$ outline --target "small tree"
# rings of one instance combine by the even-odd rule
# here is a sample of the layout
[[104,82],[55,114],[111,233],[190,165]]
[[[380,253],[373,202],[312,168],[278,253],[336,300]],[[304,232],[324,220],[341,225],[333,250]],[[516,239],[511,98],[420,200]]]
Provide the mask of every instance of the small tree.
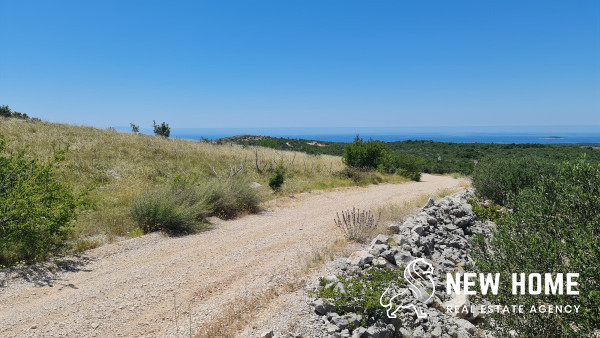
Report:
[[11,117],[12,115],[12,111],[8,105],[3,105],[1,106],[0,107],[0,117]]
[[371,140],[365,142],[357,135],[355,138],[353,143],[346,145],[342,157],[345,164],[356,169],[374,169],[384,162],[385,158],[390,151],[384,142]]
[[43,259],[64,247],[69,234],[73,226],[77,201],[69,189],[58,182],[54,172],[54,164],[61,159],[63,151],[58,152],[55,159],[43,164],[34,160],[28,159],[24,152],[11,152],[6,149],[4,140],[0,137],[0,264],[9,265],[22,260],[31,261]]
[[153,122],[154,134],[157,136],[161,136],[167,138],[170,136],[170,129],[169,125],[164,122],[163,122],[159,125],[156,124],[155,119]]
[[269,181],[269,185],[273,190],[277,191],[280,189],[284,182],[285,178],[286,168],[280,165],[274,170],[273,174],[270,178]]
[[[132,127],[132,132],[137,134],[138,132],[139,134],[139,125],[133,124],[135,123],[130,123],[131,129]],[[156,129],[156,126],[155,127]]]

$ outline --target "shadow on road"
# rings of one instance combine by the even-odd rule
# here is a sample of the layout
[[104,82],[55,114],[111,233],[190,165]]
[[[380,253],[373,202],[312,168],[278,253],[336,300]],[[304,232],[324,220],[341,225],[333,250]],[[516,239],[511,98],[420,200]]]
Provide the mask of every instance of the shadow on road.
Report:
[[[62,275],[67,272],[89,272],[90,270],[84,267],[94,260],[86,256],[71,256],[67,257],[57,257],[49,261],[28,265],[5,268],[0,270],[0,287],[6,287],[8,283],[21,282],[27,282],[39,287],[48,286],[53,287],[55,283],[59,283],[62,279]],[[77,288],[72,284],[67,284],[66,287]]]

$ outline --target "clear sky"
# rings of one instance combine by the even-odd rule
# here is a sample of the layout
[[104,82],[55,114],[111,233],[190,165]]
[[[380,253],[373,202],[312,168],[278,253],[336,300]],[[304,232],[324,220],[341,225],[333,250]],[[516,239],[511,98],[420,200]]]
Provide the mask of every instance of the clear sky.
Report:
[[400,0],[286,1],[126,1],[0,0],[0,103],[45,120],[97,126],[127,126],[130,121],[148,128],[153,120],[169,122],[172,127],[310,127],[572,125],[600,125],[600,0],[538,1],[406,1]]

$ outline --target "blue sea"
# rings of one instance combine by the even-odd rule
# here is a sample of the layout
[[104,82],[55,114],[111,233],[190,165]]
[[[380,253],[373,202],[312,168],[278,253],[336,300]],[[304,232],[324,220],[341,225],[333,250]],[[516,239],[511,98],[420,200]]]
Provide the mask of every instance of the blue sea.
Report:
[[[390,128],[386,127],[374,128],[253,128],[172,128],[171,137],[196,140],[205,139],[213,140],[221,138],[245,134],[290,138],[297,138],[313,140],[339,142],[351,142],[357,134],[362,138],[366,140],[370,138],[387,142],[410,140],[430,140],[446,142],[471,143],[496,143],[500,144],[523,143],[556,144],[600,144],[600,126],[530,126],[508,127],[408,127]],[[129,127],[118,127],[117,130],[124,131],[130,131]],[[142,128],[141,132],[151,134],[151,130]]]

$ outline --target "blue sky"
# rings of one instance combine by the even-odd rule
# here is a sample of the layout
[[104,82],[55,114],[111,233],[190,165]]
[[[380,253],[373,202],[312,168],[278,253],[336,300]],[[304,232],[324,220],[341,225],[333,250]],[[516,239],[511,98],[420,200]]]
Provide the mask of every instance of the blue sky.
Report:
[[169,122],[172,127],[338,127],[568,125],[600,125],[600,2],[595,1],[304,1],[61,1],[0,0],[0,103],[45,120],[97,126],[127,126],[130,121],[148,128],[153,120]]

